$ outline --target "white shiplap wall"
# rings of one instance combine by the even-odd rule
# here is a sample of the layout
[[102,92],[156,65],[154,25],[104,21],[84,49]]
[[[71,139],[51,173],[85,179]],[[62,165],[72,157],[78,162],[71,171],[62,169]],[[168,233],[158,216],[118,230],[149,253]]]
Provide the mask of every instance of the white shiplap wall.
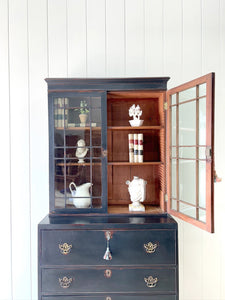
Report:
[[[44,77],[77,77],[170,76],[169,88],[212,71],[216,72],[215,144],[216,166],[218,174],[225,180],[224,136],[225,86],[225,0],[219,0],[37,0],[0,0],[0,41],[1,127],[1,206],[2,212],[0,220],[1,235],[0,260],[1,271],[0,280],[0,300],[37,300],[37,224],[48,211],[48,146],[47,95]],[[179,220],[180,294],[180,300],[225,300],[225,266],[224,217],[225,213],[224,182],[215,184],[215,234],[209,234]]]

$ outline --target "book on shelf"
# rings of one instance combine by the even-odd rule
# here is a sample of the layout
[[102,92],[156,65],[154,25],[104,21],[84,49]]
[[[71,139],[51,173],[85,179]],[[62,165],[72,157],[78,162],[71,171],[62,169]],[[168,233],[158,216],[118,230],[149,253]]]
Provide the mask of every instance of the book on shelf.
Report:
[[134,134],[134,163],[137,163],[138,161],[138,134]]
[[138,162],[141,163],[143,162],[143,135],[144,134],[140,133],[138,135]]
[[129,162],[134,163],[142,163],[143,161],[143,133],[135,134],[129,133],[131,134],[128,134],[129,156]]
[[68,98],[55,98],[54,101],[54,123],[55,127],[67,127],[68,125]]
[[134,135],[132,134],[128,134],[129,151],[129,162],[132,162],[130,163],[134,162]]

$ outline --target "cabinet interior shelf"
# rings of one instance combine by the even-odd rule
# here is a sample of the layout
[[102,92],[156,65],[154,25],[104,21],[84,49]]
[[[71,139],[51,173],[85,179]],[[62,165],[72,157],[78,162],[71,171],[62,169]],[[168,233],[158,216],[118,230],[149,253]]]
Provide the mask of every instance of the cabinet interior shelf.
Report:
[[[125,165],[127,166],[131,165],[133,166],[154,165],[160,165],[164,163],[158,161],[156,162],[146,162],[138,163],[122,162],[108,162],[108,165],[114,165],[121,166]],[[76,162],[78,163],[57,163],[57,166],[90,166],[91,164],[91,163],[80,163]],[[93,162],[92,161],[92,165],[101,165],[101,163],[99,162]]]
[[91,126],[81,126],[77,127],[56,127],[55,129],[59,131],[63,131],[65,129],[67,131],[77,131],[90,130],[90,128],[93,132],[93,130],[100,131],[101,129],[101,127]]
[[108,162],[108,165],[113,165],[124,166],[122,165],[126,166],[124,165],[128,166],[130,165],[135,166],[152,165],[159,165],[163,164],[162,162],[158,161],[154,162],[150,161],[148,162],[135,163],[125,162]]
[[111,131],[122,130],[139,130],[137,131],[144,130],[159,130],[164,129],[164,126],[160,126],[160,125],[158,126],[140,126],[136,127],[126,126],[108,126],[107,129]]
[[96,165],[101,165],[101,163],[99,162],[85,163],[86,162],[82,163],[73,163],[75,162],[71,163],[69,162],[64,164],[63,162],[61,163],[57,163],[57,166],[88,166],[93,165],[91,166]]

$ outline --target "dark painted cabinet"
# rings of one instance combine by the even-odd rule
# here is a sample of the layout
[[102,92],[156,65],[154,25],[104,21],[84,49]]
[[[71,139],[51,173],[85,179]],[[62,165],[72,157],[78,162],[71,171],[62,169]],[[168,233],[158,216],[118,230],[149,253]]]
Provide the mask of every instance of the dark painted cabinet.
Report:
[[[83,223],[83,218],[71,216],[61,219],[61,217],[46,217],[39,225],[39,273],[40,299],[46,299],[51,295],[50,299],[61,299],[67,295],[72,297],[67,299],[90,299],[114,299],[145,299],[165,299],[178,299],[178,276],[177,223],[168,215],[144,217],[140,216],[119,218],[115,216],[102,218],[98,216],[85,216],[87,223]],[[107,237],[110,233],[109,249],[113,259],[109,260],[103,259],[107,246]]]
[[[48,86],[49,126],[49,196],[50,200],[49,214],[39,225],[39,300],[148,300],[178,300],[178,255],[177,224],[168,213],[173,214],[206,230],[213,231],[213,115],[214,74],[209,74],[175,89],[167,91],[167,82],[169,78],[77,79],[46,79]],[[139,199],[143,200],[144,210],[137,211],[130,208],[131,198],[128,189],[129,182],[138,177],[145,182],[144,194],[138,189],[133,192],[132,203]],[[140,116],[144,123],[137,126],[130,125],[132,113]],[[191,109],[194,112],[190,122]],[[132,107],[138,108],[133,112]]]

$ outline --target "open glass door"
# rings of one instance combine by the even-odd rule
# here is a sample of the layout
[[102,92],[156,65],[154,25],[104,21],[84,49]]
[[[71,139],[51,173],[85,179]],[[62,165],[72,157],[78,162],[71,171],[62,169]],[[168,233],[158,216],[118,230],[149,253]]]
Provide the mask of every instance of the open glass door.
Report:
[[213,233],[213,199],[214,153],[213,143],[214,115],[214,72],[204,76],[175,88],[168,91],[167,96],[168,109],[167,110],[167,142],[169,153],[167,157],[167,173],[168,183],[167,187],[168,199],[168,213],[180,218],[205,230]]

